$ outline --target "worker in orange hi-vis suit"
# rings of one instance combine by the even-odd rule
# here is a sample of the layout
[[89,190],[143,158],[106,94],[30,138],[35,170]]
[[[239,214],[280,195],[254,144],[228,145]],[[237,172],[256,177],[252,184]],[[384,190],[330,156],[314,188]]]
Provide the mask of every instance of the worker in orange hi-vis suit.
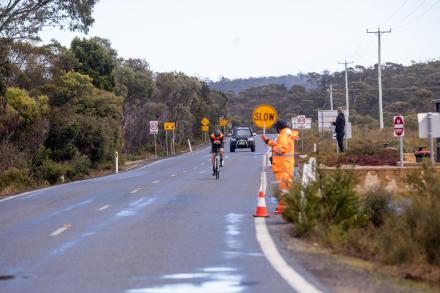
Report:
[[284,193],[288,191],[292,186],[294,173],[294,140],[298,140],[298,132],[293,130],[289,129],[287,123],[282,120],[278,120],[274,126],[279,134],[276,141],[270,140],[263,133],[262,139],[266,144],[272,148],[272,170],[279,185],[281,192]]

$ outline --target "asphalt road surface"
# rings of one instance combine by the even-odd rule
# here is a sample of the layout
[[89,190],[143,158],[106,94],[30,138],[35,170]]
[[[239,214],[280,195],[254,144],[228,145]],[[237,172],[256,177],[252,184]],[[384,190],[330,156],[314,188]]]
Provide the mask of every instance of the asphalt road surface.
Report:
[[[217,182],[212,175],[209,148],[156,162],[128,172],[43,189],[0,202],[0,292],[125,292],[129,293],[154,292],[293,292],[292,287],[268,259],[257,239],[255,222],[252,216],[256,206],[256,198],[260,185],[263,155],[267,149],[259,141],[256,152],[241,150],[231,154],[226,144],[226,163]],[[275,202],[268,200],[269,209],[273,210]],[[306,275],[306,279],[313,283],[312,277]]]

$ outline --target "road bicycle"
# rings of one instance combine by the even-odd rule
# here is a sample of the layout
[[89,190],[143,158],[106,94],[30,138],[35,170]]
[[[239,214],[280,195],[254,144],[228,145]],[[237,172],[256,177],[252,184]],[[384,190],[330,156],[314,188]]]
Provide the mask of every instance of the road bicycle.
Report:
[[220,171],[221,167],[220,162],[220,151],[215,151],[215,155],[214,170],[215,176],[217,181],[219,179],[220,175]]

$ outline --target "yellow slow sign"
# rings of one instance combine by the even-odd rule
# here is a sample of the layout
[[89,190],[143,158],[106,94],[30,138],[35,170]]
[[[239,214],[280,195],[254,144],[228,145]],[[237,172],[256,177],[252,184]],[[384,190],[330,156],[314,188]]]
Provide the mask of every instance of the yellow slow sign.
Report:
[[166,131],[170,131],[175,129],[175,122],[165,122],[164,125],[164,130]]
[[273,126],[277,120],[277,112],[275,108],[271,106],[266,104],[263,104],[256,107],[253,112],[252,118],[255,125],[256,126],[260,128],[269,128]]

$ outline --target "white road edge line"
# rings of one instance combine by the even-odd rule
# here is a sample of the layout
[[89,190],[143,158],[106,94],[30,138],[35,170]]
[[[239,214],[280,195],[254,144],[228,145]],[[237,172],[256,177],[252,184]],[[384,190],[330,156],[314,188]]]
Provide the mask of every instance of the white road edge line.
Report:
[[136,193],[141,190],[141,188],[137,188],[133,190],[129,193],[132,194]]
[[56,230],[49,235],[53,237],[60,235],[58,234],[60,234],[64,232],[70,227],[72,226],[67,224],[62,227]]
[[102,211],[110,207],[110,205],[105,205],[103,206],[96,210],[98,211]]
[[160,182],[159,180],[156,180],[151,183],[156,184]]
[[172,174],[169,176],[173,177],[178,176],[176,174]]
[[[50,189],[67,186],[67,185],[92,181],[103,178],[104,177],[113,176],[117,174],[111,174],[104,176],[100,177],[96,177],[83,180],[76,181],[59,185],[56,185],[48,187],[22,193],[16,195],[8,196],[5,198],[0,199],[0,203],[3,202],[13,199],[14,199],[31,194],[37,192],[39,192]],[[164,158],[154,162],[150,163],[138,168],[133,169],[127,172],[129,172],[139,170],[141,170],[155,165],[171,159],[178,158],[176,157],[172,157],[168,158]],[[209,149],[209,147],[205,147],[191,153],[189,152],[182,155],[183,156],[203,152]]]
[[[289,285],[295,290],[300,293],[320,293],[321,291],[311,284],[302,276],[297,272],[286,262],[278,251],[275,244],[268,231],[265,218],[257,218],[255,220],[256,236],[264,255],[272,266]],[[266,192],[267,182],[265,168],[267,165],[267,157],[270,150],[268,150],[263,157],[263,169],[261,178],[260,191]]]

